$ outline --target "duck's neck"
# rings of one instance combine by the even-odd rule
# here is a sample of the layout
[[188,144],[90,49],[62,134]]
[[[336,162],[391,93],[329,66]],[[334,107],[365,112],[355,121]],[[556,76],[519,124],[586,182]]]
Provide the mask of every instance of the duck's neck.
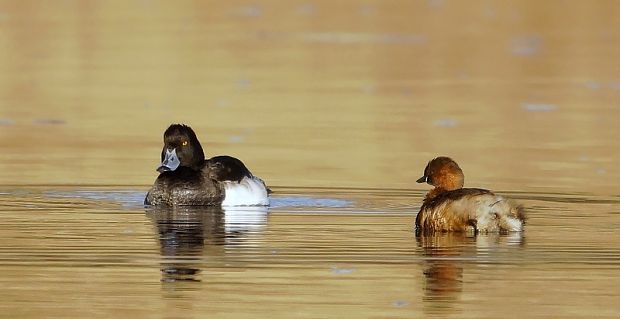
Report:
[[426,203],[427,202],[429,202],[435,198],[439,195],[443,193],[448,191],[448,190],[442,187],[435,187],[427,193],[423,201]]
[[203,159],[200,161],[198,161],[194,163],[191,164],[193,165],[189,168],[191,168],[197,171],[201,171],[204,168],[205,164],[205,160]]

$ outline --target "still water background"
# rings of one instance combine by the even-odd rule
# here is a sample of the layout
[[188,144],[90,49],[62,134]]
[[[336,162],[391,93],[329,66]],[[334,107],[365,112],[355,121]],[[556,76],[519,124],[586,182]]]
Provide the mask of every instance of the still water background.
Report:
[[[0,278],[0,310],[9,318],[100,318],[133,316],[143,318],[262,317],[277,318],[494,317],[619,317],[620,251],[619,182],[620,19],[615,18],[620,6],[616,1],[288,1],[172,2],[142,1],[0,1]],[[269,210],[145,210],[141,205],[144,193],[155,178],[163,130],[174,121],[192,125],[209,155],[229,154],[240,158],[275,190]],[[467,237],[454,234],[416,239],[412,232],[413,219],[428,186],[415,184],[427,161],[436,155],[452,155],[465,171],[467,186],[491,188],[526,205],[531,218],[523,235]]]

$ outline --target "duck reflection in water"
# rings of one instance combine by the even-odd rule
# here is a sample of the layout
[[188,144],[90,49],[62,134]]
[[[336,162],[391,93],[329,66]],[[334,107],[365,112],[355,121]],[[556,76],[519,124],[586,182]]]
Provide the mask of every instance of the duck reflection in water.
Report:
[[488,262],[483,258],[493,258],[494,251],[513,247],[518,248],[524,245],[523,233],[517,232],[506,234],[495,233],[474,235],[466,233],[444,232],[437,232],[430,234],[421,234],[416,237],[417,244],[422,250],[425,265],[423,272],[425,278],[423,299],[425,312],[432,313],[443,313],[450,312],[460,297],[463,287],[463,276],[465,264],[470,265],[482,264]]
[[146,214],[153,222],[157,228],[162,259],[162,282],[189,281],[200,281],[198,275],[208,259],[212,258],[225,257],[228,248],[243,243],[245,237],[252,232],[260,231],[266,224],[268,215],[267,207],[245,207],[227,208],[203,206],[179,206],[175,207],[151,207],[146,210]]

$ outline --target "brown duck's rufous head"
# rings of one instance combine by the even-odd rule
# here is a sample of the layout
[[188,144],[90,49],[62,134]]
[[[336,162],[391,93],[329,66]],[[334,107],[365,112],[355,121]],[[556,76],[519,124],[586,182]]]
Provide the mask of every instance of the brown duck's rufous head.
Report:
[[424,171],[424,175],[415,182],[420,183],[427,183],[436,187],[448,190],[454,190],[462,188],[464,184],[464,176],[462,170],[455,161],[448,157],[438,157],[428,162],[428,163]]

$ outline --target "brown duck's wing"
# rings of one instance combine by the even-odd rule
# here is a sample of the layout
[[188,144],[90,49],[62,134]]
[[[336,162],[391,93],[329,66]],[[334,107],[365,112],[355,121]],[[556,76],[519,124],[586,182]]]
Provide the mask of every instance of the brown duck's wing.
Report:
[[455,201],[464,197],[468,196],[470,197],[480,195],[493,194],[490,190],[475,188],[463,188],[455,190],[449,191],[441,193],[435,197],[430,200],[423,203],[422,208],[425,209],[431,209],[447,201]]

